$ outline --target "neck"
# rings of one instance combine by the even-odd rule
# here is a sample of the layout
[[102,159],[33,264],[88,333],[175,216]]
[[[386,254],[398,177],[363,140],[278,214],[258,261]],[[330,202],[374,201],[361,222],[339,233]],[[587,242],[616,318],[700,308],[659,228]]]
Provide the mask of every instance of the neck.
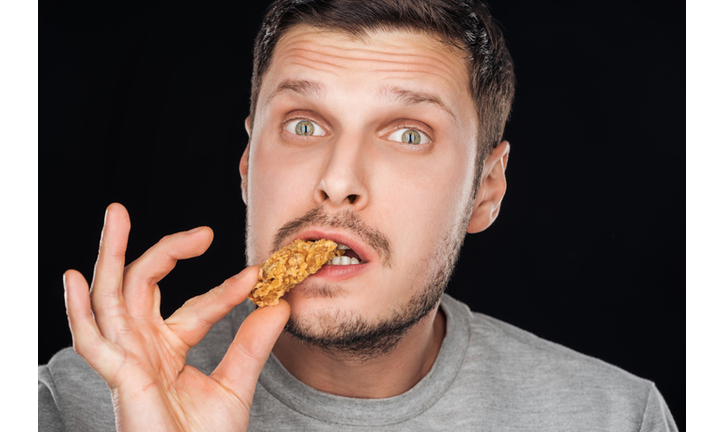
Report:
[[409,329],[396,346],[390,351],[375,357],[354,358],[347,353],[331,351],[301,342],[285,332],[279,338],[273,350],[276,357],[289,372],[302,382],[320,391],[341,396],[359,398],[387,398],[404,393],[420,381],[431,369],[437,356],[445,334],[446,324],[444,314],[438,307]]

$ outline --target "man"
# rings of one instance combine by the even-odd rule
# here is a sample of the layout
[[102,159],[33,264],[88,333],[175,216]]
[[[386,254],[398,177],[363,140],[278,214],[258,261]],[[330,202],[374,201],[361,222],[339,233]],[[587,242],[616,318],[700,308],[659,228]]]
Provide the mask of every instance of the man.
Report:
[[[243,199],[247,205],[247,269],[206,294],[191,300],[165,321],[158,314],[160,295],[157,282],[172,270],[176,260],[201,255],[212,241],[212,231],[204,227],[168,236],[124,269],[124,257],[130,222],[127,212],[118,204],[109,205],[90,296],[87,283],[76,270],[65,274],[68,316],[77,353],[66,349],[40,370],[40,429],[55,430],[242,430],[351,430],[365,428],[396,430],[676,430],[664,401],[651,383],[476,313],[443,294],[465,234],[484,230],[496,219],[505,191],[509,144],[501,139],[513,95],[512,63],[501,35],[484,7],[471,1],[277,1],[269,11],[257,39],[250,115],[246,122],[250,140],[240,163]],[[256,282],[258,267],[272,252],[296,239],[330,239],[350,247],[358,263],[326,266],[290,292],[279,306],[255,309],[245,299]]]

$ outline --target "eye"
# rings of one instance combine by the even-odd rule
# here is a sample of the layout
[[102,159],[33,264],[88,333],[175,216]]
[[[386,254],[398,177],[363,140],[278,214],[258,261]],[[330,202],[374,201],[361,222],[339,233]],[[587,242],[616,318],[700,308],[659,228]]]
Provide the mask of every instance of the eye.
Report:
[[400,142],[406,144],[416,145],[423,144],[431,142],[430,141],[429,137],[425,134],[419,131],[412,129],[399,129],[388,136],[389,140]]
[[286,125],[285,129],[289,132],[297,135],[304,136],[322,136],[326,133],[324,129],[309,120],[300,119],[291,121]]

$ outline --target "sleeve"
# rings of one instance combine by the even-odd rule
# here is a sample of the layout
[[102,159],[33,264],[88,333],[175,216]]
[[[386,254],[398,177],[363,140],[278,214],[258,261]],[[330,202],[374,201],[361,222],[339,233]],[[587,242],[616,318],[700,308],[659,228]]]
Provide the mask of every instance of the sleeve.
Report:
[[652,382],[650,389],[646,406],[643,416],[640,432],[678,432],[678,429],[667,405],[660,393]]
[[65,430],[56,399],[56,394],[52,376],[47,366],[39,366],[38,371],[38,432],[61,432]]

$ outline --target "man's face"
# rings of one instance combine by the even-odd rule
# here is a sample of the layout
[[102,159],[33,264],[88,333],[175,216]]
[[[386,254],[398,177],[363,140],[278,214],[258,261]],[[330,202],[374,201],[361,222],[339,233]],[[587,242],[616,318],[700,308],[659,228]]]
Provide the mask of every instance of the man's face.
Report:
[[468,88],[467,65],[458,52],[428,36],[403,32],[377,32],[360,41],[337,32],[322,32],[306,27],[294,27],[279,41],[261,87],[249,148],[242,159],[241,168],[247,212],[247,264],[261,264],[274,250],[296,239],[330,239],[350,247],[361,263],[341,266],[327,265],[284,296],[291,306],[292,320],[316,335],[352,320],[372,323],[385,321],[407,309],[447,264],[465,230],[473,185],[477,124],[475,109]]

